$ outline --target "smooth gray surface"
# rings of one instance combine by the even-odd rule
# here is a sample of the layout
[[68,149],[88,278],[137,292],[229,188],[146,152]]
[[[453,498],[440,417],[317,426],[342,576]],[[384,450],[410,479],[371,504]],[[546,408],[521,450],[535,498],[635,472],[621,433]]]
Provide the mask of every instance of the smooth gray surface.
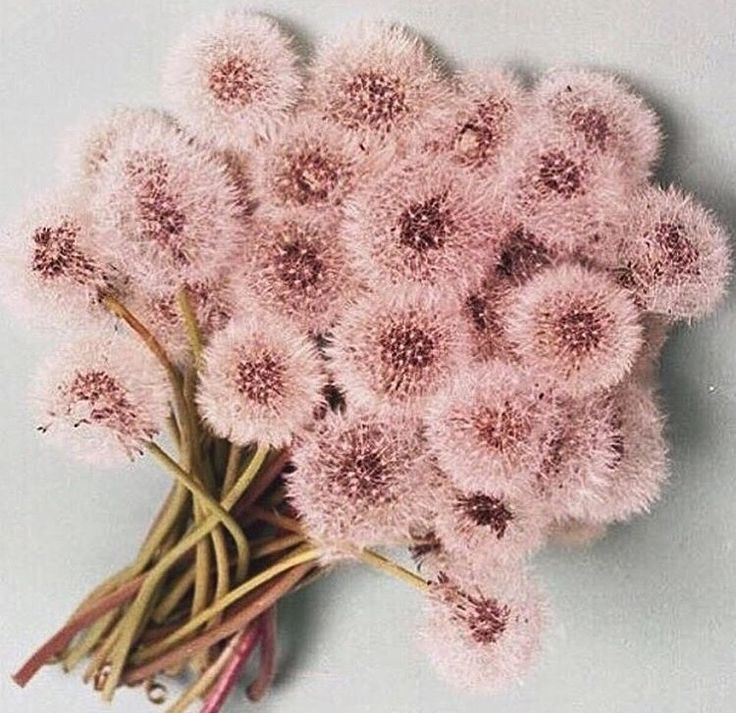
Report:
[[[470,698],[438,683],[412,642],[418,594],[368,571],[348,570],[298,594],[282,608],[282,674],[262,711],[380,713],[491,711],[510,713],[724,713],[734,710],[736,695],[736,504],[734,431],[736,426],[736,310],[733,296],[716,317],[675,335],[664,354],[663,383],[669,409],[673,472],[666,494],[651,516],[615,530],[606,540],[585,553],[550,552],[539,560],[555,612],[542,664],[522,688],[495,698]],[[662,114],[668,138],[661,176],[697,193],[734,228],[736,224],[734,118],[736,114],[736,7],[732,2],[667,0],[436,2],[318,2],[294,0],[253,5],[272,12],[309,40],[359,17],[373,16],[404,21],[435,43],[453,64],[481,61],[509,65],[529,74],[553,65],[571,63],[616,70],[636,85]],[[0,710],[40,712],[150,711],[139,691],[123,692],[108,709],[75,678],[47,669],[22,693],[9,683],[8,675],[29,650],[52,632],[89,588],[132,553],[167,485],[164,476],[143,464],[127,471],[101,472],[69,462],[36,439],[24,396],[35,363],[49,345],[3,317],[0,321],[2,405],[0,412],[0,555]],[[3,0],[0,12],[0,220],[5,221],[27,197],[54,184],[54,155],[63,129],[81,116],[118,104],[158,104],[158,69],[167,46],[191,17],[223,3],[208,0],[171,2]],[[246,709],[241,699],[229,711]]]

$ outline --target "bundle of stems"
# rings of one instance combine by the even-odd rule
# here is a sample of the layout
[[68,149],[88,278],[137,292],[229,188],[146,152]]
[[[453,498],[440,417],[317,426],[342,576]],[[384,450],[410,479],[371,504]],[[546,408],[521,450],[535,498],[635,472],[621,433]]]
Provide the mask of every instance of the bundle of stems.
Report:
[[[276,667],[276,605],[281,598],[331,568],[319,546],[310,540],[285,500],[281,477],[289,462],[288,449],[276,451],[259,444],[244,447],[211,435],[200,419],[193,401],[202,349],[200,333],[186,290],[179,295],[179,306],[193,355],[187,368],[176,367],[150,330],[114,295],[104,295],[101,301],[143,341],[167,372],[173,390],[169,437],[177,450],[175,457],[153,440],[146,445],[149,454],[174,480],[173,486],[132,562],[93,589],[61,628],[31,656],[12,678],[23,687],[44,664],[58,663],[68,672],[88,658],[83,677],[109,702],[119,686],[143,686],[150,701],[161,704],[168,696],[160,677],[191,671],[192,682],[168,711],[181,713],[203,698],[202,713],[218,712],[253,652],[259,650],[259,669],[246,691],[250,700],[258,700],[268,692]],[[370,549],[354,551],[354,558],[423,589],[427,586],[423,579]]]

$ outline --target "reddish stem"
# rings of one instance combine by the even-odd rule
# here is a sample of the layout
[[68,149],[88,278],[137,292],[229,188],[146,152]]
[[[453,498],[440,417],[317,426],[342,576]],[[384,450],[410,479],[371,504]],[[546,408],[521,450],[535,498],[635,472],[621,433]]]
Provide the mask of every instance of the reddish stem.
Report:
[[261,634],[260,619],[253,622],[239,635],[232,652],[223,670],[206,699],[199,713],[218,713],[241,674],[243,668],[253,652]]
[[16,684],[22,687],[26,685],[37,672],[43,666],[67,647],[78,633],[92,624],[101,616],[133,598],[143,582],[145,575],[139,576],[120,586],[113,592],[92,602],[71,618],[60,630],[38,649],[12,677]]
[[263,470],[257,474],[243,496],[233,508],[231,512],[236,519],[244,514],[247,509],[254,504],[282,472],[289,460],[290,454],[288,450],[283,450],[275,456],[274,460]]
[[247,689],[247,696],[251,701],[256,702],[262,699],[270,689],[276,673],[276,604],[260,617],[258,624],[260,629],[259,654],[259,669],[257,677]]

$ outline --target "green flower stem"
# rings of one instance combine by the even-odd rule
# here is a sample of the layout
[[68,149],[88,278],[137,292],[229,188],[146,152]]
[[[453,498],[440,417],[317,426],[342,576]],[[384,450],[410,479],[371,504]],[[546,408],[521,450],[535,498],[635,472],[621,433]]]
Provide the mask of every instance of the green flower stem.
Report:
[[166,594],[160,601],[152,617],[154,622],[161,624],[168,618],[185,596],[194,583],[195,575],[195,571],[192,567],[183,572],[180,576],[168,590]]
[[[162,578],[173,564],[199,541],[208,535],[221,521],[220,516],[210,515],[202,524],[196,527],[165,554],[147,574],[135,600],[121,622],[123,626],[121,637],[115,649],[108,676],[103,691],[103,698],[109,702],[120,680],[127,656],[133,644],[137,628],[137,623],[145,612],[149,602]],[[268,446],[259,446],[248,465],[222,502],[222,509],[227,513],[240,498],[258,472],[268,452]],[[163,462],[173,463],[176,474],[180,476],[179,467],[167,455]],[[184,473],[185,479],[189,482],[188,474]],[[220,625],[211,631],[219,630]]]
[[321,553],[319,549],[311,547],[294,553],[280,560],[262,572],[250,578],[196,616],[188,621],[173,633],[160,641],[142,650],[131,658],[133,663],[142,663],[148,660],[169,648],[196,630],[214,616],[222,612],[231,605],[260,586],[268,582],[278,575],[296,566],[317,560]]
[[105,614],[92,625],[86,632],[83,638],[75,645],[69,648],[62,658],[62,666],[65,672],[73,670],[79,663],[96,645],[99,641],[116,621],[118,613],[115,609]]
[[[236,544],[238,554],[236,570],[236,578],[242,579],[247,566],[248,552],[248,543],[239,525],[225,509],[195,480],[172,459],[169,455],[153,442],[148,442],[146,446],[148,451],[183,485],[209,510],[211,514],[216,516],[229,531]],[[206,575],[209,576],[209,568]]]
[[242,454],[242,447],[232,443],[230,446],[226,468],[222,486],[222,495],[226,494],[232,487],[236,481]]
[[306,542],[305,537],[301,534],[292,534],[276,538],[265,538],[262,540],[251,542],[251,559],[256,560],[274,554]]
[[203,347],[202,337],[194,309],[193,309],[187,288],[183,287],[179,291],[177,295],[177,301],[180,313],[181,313],[187,337],[195,362],[195,366],[198,368],[201,362]]
[[366,549],[356,551],[357,557],[366,564],[405,582],[422,591],[426,591],[429,585],[426,580],[395,562],[376,552]]
[[221,623],[191,639],[182,642],[166,653],[142,665],[133,667],[125,672],[123,682],[127,685],[134,685],[149,678],[157,673],[177,666],[197,653],[206,649],[241,630],[281,598],[294,589],[315,566],[314,561],[297,566],[277,577],[253,598],[250,598],[234,611],[228,614]]

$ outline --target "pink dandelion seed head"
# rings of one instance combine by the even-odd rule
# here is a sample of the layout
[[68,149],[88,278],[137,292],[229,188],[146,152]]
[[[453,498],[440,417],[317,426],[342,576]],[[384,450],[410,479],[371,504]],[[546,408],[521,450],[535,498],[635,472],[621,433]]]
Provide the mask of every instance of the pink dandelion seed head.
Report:
[[535,106],[541,111],[546,113],[577,137],[589,152],[616,156],[625,164],[633,182],[640,183],[645,182],[659,153],[662,139],[658,120],[655,114],[645,103],[619,79],[612,75],[576,69],[550,71],[537,85],[534,92]]
[[125,281],[120,272],[105,260],[95,248],[93,221],[82,200],[68,191],[38,199],[14,225],[4,230],[2,256],[3,297],[12,311],[25,317],[29,315],[44,325],[68,328],[91,323],[102,323],[108,319],[106,311],[100,304],[100,293],[121,289]]
[[144,444],[152,440],[163,427],[170,410],[170,389],[165,373],[145,348],[127,337],[115,335],[106,338],[87,337],[62,349],[41,367],[34,391],[39,430],[65,450],[69,449],[79,458],[91,463],[113,464],[130,459],[140,453]]
[[434,523],[434,531],[450,556],[462,562],[471,571],[491,571],[492,567],[506,566],[518,561],[541,547],[546,537],[545,525],[547,516],[535,500],[529,496],[509,495],[497,488],[491,495],[488,488],[471,492],[449,487],[441,500]]
[[298,116],[272,141],[257,153],[257,168],[254,174],[256,191],[263,206],[307,207],[319,210],[332,209],[338,210],[349,195],[371,177],[371,163],[361,150],[355,137],[313,114],[307,113]]
[[546,608],[534,585],[520,572],[511,569],[481,585],[465,585],[443,572],[433,581],[426,602],[425,621],[420,634],[421,643],[438,674],[449,683],[465,690],[492,693],[519,681],[530,669],[536,661],[540,648]]
[[350,32],[342,34],[340,38],[325,42],[319,48],[310,69],[310,77],[306,92],[307,104],[326,119],[354,133],[367,151],[385,144],[387,137],[394,138],[400,133],[416,128],[426,116],[428,111],[446,99],[449,89],[448,84],[442,79],[428,50],[420,39],[401,27],[378,23],[363,23]]
[[380,410],[387,407],[401,407],[410,410],[420,408],[469,357],[470,341],[458,317],[459,307],[453,302],[431,291],[417,292],[406,291],[388,295],[368,294],[358,299],[344,314],[335,326],[333,341],[327,350],[331,370],[338,386],[345,392],[348,404]]
[[179,133],[161,126],[145,130],[134,130],[118,141],[101,170],[90,202],[96,220],[95,245],[101,253],[117,264],[144,288],[155,291],[211,278],[225,266],[242,238],[244,226],[237,188],[233,183],[225,165],[213,155],[188,141]]
[[642,343],[642,331],[637,308],[627,294],[604,273],[577,265],[562,264],[543,271],[519,289],[507,319],[508,333],[523,363],[536,373],[544,375],[563,392],[580,396],[618,383],[630,369]]
[[422,482],[428,465],[417,422],[394,416],[377,416],[368,412],[354,411],[347,415],[330,413],[295,447],[292,459],[297,469],[288,476],[288,494],[311,536],[336,551],[350,547],[362,547],[378,544],[403,543],[408,539],[411,526],[423,518],[428,493],[422,495]]
[[712,215],[691,197],[674,188],[667,189],[651,188],[643,192],[635,204],[620,236],[618,276],[620,283],[631,290],[636,300],[645,310],[678,319],[690,319],[699,318],[710,313],[723,298],[730,274],[731,264],[728,234]]
[[179,130],[174,118],[165,112],[150,107],[134,108],[123,107],[115,110],[103,117],[82,123],[70,129],[61,149],[60,166],[62,173],[67,180],[79,183],[88,187],[92,186],[101,169],[107,161],[117,142],[124,139],[132,131],[146,132],[160,126],[175,131]]
[[524,493],[543,455],[542,445],[544,436],[555,413],[555,406],[542,389],[528,374],[512,365],[499,361],[490,362],[469,366],[455,373],[454,378],[431,400],[425,415],[428,445],[438,464],[463,492],[482,492],[495,497],[500,493]]
[[617,447],[618,457],[599,497],[588,509],[586,519],[591,522],[607,523],[613,521],[624,521],[636,515],[646,513],[658,498],[663,484],[667,477],[667,462],[666,445],[663,433],[663,418],[651,386],[628,380],[612,393],[613,426],[616,430],[618,439]]
[[619,421],[610,395],[605,392],[597,396],[574,400],[561,398],[557,417],[552,423],[544,439],[543,457],[533,480],[533,489],[540,502],[544,504],[551,516],[558,519],[573,518],[587,521],[590,515],[601,503],[613,473],[621,456],[622,439]]
[[409,159],[400,163],[377,182],[355,196],[348,204],[343,229],[344,238],[358,270],[369,284],[379,289],[387,284],[429,286],[456,292],[481,278],[484,265],[498,250],[500,223],[493,193],[487,185],[466,172],[441,163],[428,164],[419,159]]
[[311,341],[286,320],[269,313],[253,309],[230,322],[224,329],[216,333],[205,350],[197,398],[200,413],[215,434],[241,445],[257,442],[277,447],[288,445],[313,420],[315,409],[324,401],[323,390],[326,380],[316,349]]
[[509,148],[527,110],[528,98],[524,89],[514,76],[505,71],[491,69],[463,73],[459,76],[455,90],[446,101],[433,107],[417,133],[416,141],[420,147],[437,155],[438,159],[448,158],[461,167],[478,172],[486,179],[493,177],[498,169],[499,159]]
[[277,211],[256,221],[243,252],[243,275],[236,279],[238,290],[246,301],[254,301],[270,305],[273,309],[286,315],[303,329],[314,334],[326,332],[360,290],[360,285],[340,241],[336,240],[337,225],[334,216],[321,216],[315,212],[293,209]]
[[302,82],[293,42],[271,18],[237,9],[217,13],[206,21],[200,21],[185,34],[171,51],[164,72],[164,91],[179,119],[198,137],[220,149],[248,150],[274,135],[287,120],[300,95]]
[[526,124],[518,136],[503,163],[501,178],[507,211],[518,217],[533,234],[546,236],[555,243],[558,250],[569,255],[595,256],[601,236],[609,234],[619,224],[626,212],[632,189],[631,182],[625,177],[623,165],[616,157],[602,154],[590,154],[551,121],[540,117]]

